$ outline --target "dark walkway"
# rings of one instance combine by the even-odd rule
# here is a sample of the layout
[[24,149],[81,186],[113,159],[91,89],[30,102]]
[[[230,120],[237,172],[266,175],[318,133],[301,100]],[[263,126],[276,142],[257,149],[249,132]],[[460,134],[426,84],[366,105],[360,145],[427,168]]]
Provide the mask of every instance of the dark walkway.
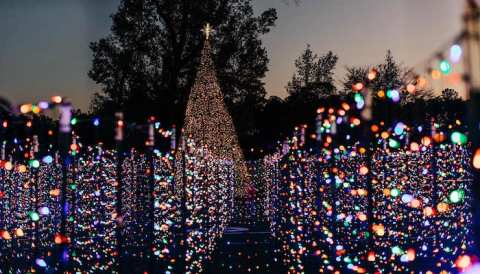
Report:
[[213,256],[212,262],[208,264],[206,273],[211,274],[219,274],[228,273],[235,274],[260,273],[264,274],[268,273],[277,274],[286,272],[281,268],[280,253],[275,252],[276,248],[275,243],[266,227],[258,226],[249,228],[235,227],[229,228],[220,242]]

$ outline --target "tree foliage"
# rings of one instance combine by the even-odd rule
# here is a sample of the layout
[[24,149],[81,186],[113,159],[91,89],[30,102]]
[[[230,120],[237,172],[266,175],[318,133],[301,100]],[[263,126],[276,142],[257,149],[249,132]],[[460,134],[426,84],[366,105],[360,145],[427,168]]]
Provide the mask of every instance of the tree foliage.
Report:
[[[446,111],[454,117],[460,117],[464,110],[461,100],[456,91],[449,89],[444,90],[441,95],[435,96],[432,90],[419,87],[417,84],[417,75],[410,69],[408,69],[396,62],[390,49],[387,53],[383,62],[374,66],[348,67],[346,75],[342,83],[342,93],[347,96],[356,92],[352,87],[357,83],[363,83],[368,90],[373,93],[374,99],[374,116],[389,125],[397,121],[401,121],[413,123],[421,123],[425,121],[430,121],[432,117],[444,120]],[[386,92],[392,89],[397,89],[401,95],[400,102],[395,103],[385,97],[379,98],[378,93],[380,91]],[[368,80],[368,74],[373,68],[376,72],[376,77],[372,80]],[[408,92],[406,87],[410,84],[416,85],[416,90],[413,92]]]
[[296,125],[305,123],[309,124],[314,122],[314,114],[319,106],[336,93],[336,88],[333,77],[335,68],[338,60],[338,57],[330,51],[330,52],[320,56],[312,51],[309,44],[295,61],[296,70],[291,81],[288,82],[286,89],[289,95],[285,100],[285,106],[287,115],[284,120],[287,127],[291,129]]
[[[224,94],[224,99],[234,121],[241,145],[245,152],[251,152],[250,148],[267,151],[275,146],[277,141],[290,134],[294,126],[308,123],[310,132],[314,127],[316,109],[322,105],[336,104],[340,97],[347,98],[352,94],[352,86],[360,82],[374,91],[374,103],[378,104],[375,116],[384,118],[387,123],[393,123],[395,119],[403,119],[407,122],[427,118],[426,112],[434,116],[445,110],[454,113],[454,118],[463,114],[463,103],[453,91],[447,90],[437,98],[431,90],[418,90],[414,93],[406,93],[406,86],[416,82],[414,73],[395,61],[392,53],[388,51],[382,63],[372,66],[349,67],[343,81],[337,86],[333,77],[338,58],[332,51],[319,56],[308,44],[295,61],[295,71],[286,88],[288,94],[287,98],[271,97],[267,99],[263,81],[269,60],[261,39],[273,27],[277,17],[274,9],[266,10],[258,16],[254,15],[251,0],[209,0],[201,1],[175,0],[122,0],[118,10],[112,17],[113,21],[110,35],[91,44],[93,61],[89,76],[103,87],[102,92],[95,95],[92,101],[92,109],[95,114],[111,115],[118,110],[125,111],[127,121],[142,122],[150,115],[155,115],[167,126],[173,124],[182,125],[186,103],[198,68],[203,36],[200,30],[205,22],[209,22],[216,30],[211,39],[213,57],[220,86]],[[377,91],[396,89],[403,95],[401,105],[383,101],[377,97]],[[368,78],[368,73],[372,67],[376,68],[377,76],[372,82]]]
[[335,93],[336,89],[333,79],[334,70],[338,61],[338,57],[330,51],[326,54],[322,56],[319,56],[312,51],[309,44],[307,47],[299,57],[295,61],[296,72],[294,74],[291,81],[289,81],[286,88],[289,95],[292,96],[304,96],[308,94],[318,99]]
[[111,34],[91,44],[93,55],[93,63],[89,75],[94,81],[102,85],[103,91],[94,96],[91,107],[93,112],[101,114],[110,114],[120,110],[124,112],[128,121],[143,121],[150,115],[161,117],[161,121],[168,124],[182,124],[187,99],[194,80],[199,63],[200,53],[204,38],[201,29],[207,21],[215,28],[215,33],[211,39],[217,73],[227,106],[232,114],[241,138],[254,131],[255,120],[242,117],[264,103],[266,93],[262,79],[267,71],[268,58],[266,50],[262,45],[261,37],[270,31],[277,17],[274,9],[266,10],[258,16],[254,15],[251,0],[206,0],[200,1],[178,0],[123,0],[113,18]]
[[[276,145],[275,141],[281,140],[290,134],[295,126],[302,124],[313,125],[315,120],[315,114],[318,107],[336,96],[336,88],[334,80],[334,71],[339,58],[332,52],[328,52],[323,55],[319,55],[313,52],[309,44],[306,48],[295,61],[296,70],[292,78],[288,83],[286,89],[289,95],[284,99],[276,97],[271,97],[266,103],[264,108],[259,114],[261,136],[265,138],[262,142],[267,150]],[[308,128],[311,131],[313,127]]]

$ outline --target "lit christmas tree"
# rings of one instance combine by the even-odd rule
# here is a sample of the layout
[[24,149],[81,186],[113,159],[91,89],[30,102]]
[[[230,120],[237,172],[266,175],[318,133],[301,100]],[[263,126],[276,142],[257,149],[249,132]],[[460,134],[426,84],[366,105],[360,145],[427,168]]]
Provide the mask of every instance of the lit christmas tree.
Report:
[[[191,92],[187,106],[182,140],[188,138],[196,144],[205,146],[212,155],[217,158],[234,161],[236,181],[235,192],[236,196],[243,197],[250,182],[247,167],[238,140],[232,119],[226,107],[223,99],[223,95],[220,89],[211,55],[212,50],[209,39],[213,31],[210,25],[207,23],[203,30],[205,37],[204,47],[202,51],[200,66],[197,73],[197,77]],[[182,144],[177,152],[177,159],[182,156]]]

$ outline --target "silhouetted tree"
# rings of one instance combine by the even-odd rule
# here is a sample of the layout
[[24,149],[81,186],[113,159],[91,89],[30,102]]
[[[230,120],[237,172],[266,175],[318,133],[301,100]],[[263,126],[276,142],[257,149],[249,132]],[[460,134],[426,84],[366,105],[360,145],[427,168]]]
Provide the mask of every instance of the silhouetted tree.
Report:
[[[373,94],[374,116],[377,120],[385,122],[387,126],[391,125],[394,121],[398,119],[402,112],[401,104],[408,102],[404,99],[412,97],[406,92],[406,85],[412,81],[412,73],[394,60],[393,56],[390,50],[388,50],[383,62],[373,67],[366,66],[360,67],[351,67],[347,68],[347,73],[342,83],[343,87],[342,93],[346,96],[353,96],[351,95],[357,91],[354,91],[353,86],[358,83],[363,83],[366,89],[367,87]],[[388,90],[397,90],[401,94],[402,102],[398,103],[395,103],[385,97]],[[368,77],[370,70],[376,70],[376,76],[373,80],[369,80]],[[383,91],[383,97],[378,96],[379,91]]]
[[429,116],[434,118],[436,121],[441,122],[451,123],[457,119],[461,120],[466,118],[466,110],[467,112],[466,104],[459,95],[457,91],[447,88],[441,92],[441,95],[437,97],[427,101],[427,109]]
[[372,85],[372,89],[377,91],[382,90],[386,91],[390,89],[396,89],[400,90],[404,85],[404,78],[406,71],[403,67],[394,60],[391,50],[388,50],[383,63],[379,64],[376,68],[377,68],[378,74]]
[[[409,71],[395,61],[390,50],[388,50],[383,62],[375,66],[347,67],[347,72],[342,83],[343,88],[342,93],[347,94],[353,92],[353,86],[358,83],[362,83],[374,92],[375,97],[378,97],[376,92],[382,90],[386,92],[391,89],[395,89],[401,92],[409,81],[410,71]],[[370,81],[368,78],[368,74],[371,69],[376,71],[376,76],[374,80]]]
[[333,79],[334,70],[338,60],[338,57],[331,52],[331,51],[320,57],[311,50],[310,45],[307,45],[307,47],[303,53],[295,61],[296,72],[294,74],[291,81],[287,85],[286,89],[290,96],[297,97],[304,97],[309,99],[316,98],[321,98],[333,94],[336,90]]
[[118,110],[123,110],[130,121],[144,121],[148,115],[157,115],[162,122],[169,124],[182,124],[186,102],[197,70],[203,39],[200,29],[207,21],[215,28],[215,35],[211,38],[218,78],[228,107],[235,122],[241,142],[255,134],[255,122],[252,117],[244,118],[253,109],[261,107],[265,99],[265,89],[262,80],[267,70],[268,59],[266,50],[262,45],[261,36],[269,32],[277,17],[275,9],[269,9],[258,16],[254,16],[251,0],[208,0],[200,1],[178,0],[123,0],[117,12],[112,16],[113,22],[110,35],[91,44],[93,55],[93,64],[89,74],[92,79],[103,86],[103,92],[96,94],[92,101],[92,110],[96,113],[112,114]]
[[288,115],[289,115],[286,103],[284,100],[276,96],[271,96],[266,102],[265,106],[262,110],[257,116],[259,128],[261,129],[261,134],[262,138],[257,141],[260,146],[265,150],[274,151],[276,147],[276,141],[280,141],[291,134],[292,129],[291,124],[287,122],[289,121]]
[[353,86],[358,83],[363,83],[369,87],[370,87],[370,83],[368,80],[368,76],[369,68],[367,67],[347,67],[346,70],[346,74],[344,79],[342,82],[342,87],[340,91],[341,95],[347,95],[351,94],[353,90]]
[[5,117],[10,115],[12,111],[12,107],[9,101],[8,100],[1,97],[0,98],[0,118]]
[[316,110],[323,104],[332,99],[336,92],[336,88],[333,77],[338,58],[335,54],[329,52],[321,56],[319,56],[312,51],[309,44],[295,61],[296,70],[291,81],[288,82],[286,89],[289,95],[285,100],[283,104],[285,107],[282,132],[286,131],[285,128],[290,131],[296,126],[300,124],[305,124],[310,125],[309,130],[313,130],[316,114]]
[[445,102],[450,101],[460,101],[462,100],[457,91],[453,89],[448,88],[444,90],[443,90],[440,96],[440,100]]

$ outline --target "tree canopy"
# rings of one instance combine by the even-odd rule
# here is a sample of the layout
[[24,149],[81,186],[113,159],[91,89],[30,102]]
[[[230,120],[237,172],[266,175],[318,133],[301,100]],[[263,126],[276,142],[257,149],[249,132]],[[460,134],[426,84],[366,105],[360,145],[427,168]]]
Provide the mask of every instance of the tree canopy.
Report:
[[275,9],[266,10],[258,16],[254,15],[251,0],[208,0],[200,1],[178,0],[123,0],[116,13],[112,16],[113,22],[110,35],[92,43],[93,61],[89,76],[103,87],[102,92],[94,95],[91,108],[94,113],[109,114],[120,110],[124,112],[127,120],[142,121],[151,114],[162,118],[162,122],[169,124],[182,124],[187,99],[198,67],[203,39],[201,29],[207,21],[216,29],[211,39],[214,59],[218,77],[228,107],[240,132],[247,132],[253,125],[252,119],[242,119],[242,115],[264,102],[266,93],[262,79],[267,71],[268,57],[261,40],[262,35],[268,33],[273,26],[277,18]]
[[[451,104],[447,107],[458,116],[461,104],[450,90],[445,91],[443,97],[434,97],[430,90],[418,90],[414,93],[406,93],[406,84],[415,84],[415,74],[394,60],[392,52],[388,51],[383,62],[374,66],[349,67],[344,80],[335,84],[334,73],[339,59],[332,51],[317,55],[308,44],[295,61],[295,72],[286,87],[288,96],[284,99],[277,97],[267,98],[263,80],[268,69],[268,55],[261,38],[273,28],[278,15],[274,9],[269,9],[258,15],[253,14],[252,0],[209,0],[199,1],[177,0],[122,0],[117,12],[112,17],[111,34],[91,44],[93,61],[89,76],[102,86],[102,92],[95,94],[91,105],[92,113],[111,117],[115,111],[123,111],[128,122],[144,122],[148,116],[155,115],[166,126],[183,124],[186,103],[198,69],[203,41],[202,26],[208,22],[216,29],[211,37],[212,53],[217,75],[227,108],[232,116],[241,146],[248,153],[252,147],[258,151],[271,149],[298,124],[308,124],[310,132],[314,127],[316,109],[321,105],[336,102],[351,95],[353,85],[360,82],[365,84],[374,91],[375,101],[379,100],[377,91],[397,88],[402,95],[402,104],[382,103],[376,110],[376,117],[385,117],[386,123],[392,123],[395,115],[408,121],[426,117],[417,117],[421,112],[415,110],[422,108],[436,112],[436,104]],[[377,76],[373,81],[368,79],[368,74],[372,67],[376,70]]]

